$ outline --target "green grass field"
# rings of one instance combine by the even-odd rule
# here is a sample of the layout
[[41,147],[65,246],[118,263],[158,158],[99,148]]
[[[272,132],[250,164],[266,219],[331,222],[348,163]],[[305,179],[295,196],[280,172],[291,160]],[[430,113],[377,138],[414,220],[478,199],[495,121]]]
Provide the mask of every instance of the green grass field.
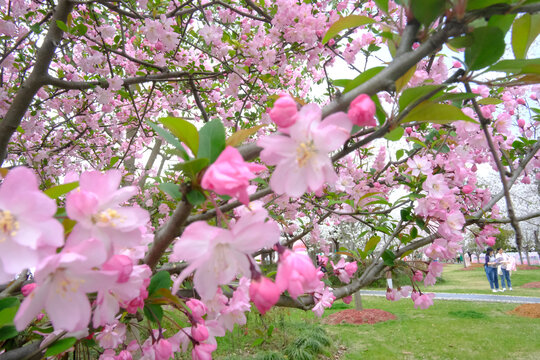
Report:
[[[426,310],[414,309],[412,301],[406,298],[393,303],[378,297],[363,296],[363,308],[376,308],[390,312],[397,316],[396,320],[370,325],[323,325],[313,313],[292,309],[274,309],[263,317],[255,314],[248,314],[248,324],[242,327],[236,327],[234,332],[218,340],[219,345],[214,358],[225,360],[268,359],[260,355],[272,352],[280,355],[274,359],[294,359],[282,355],[310,328],[321,327],[326,330],[333,344],[322,352],[320,359],[336,359],[333,354],[340,353],[339,359],[349,360],[360,359],[540,359],[540,319],[533,319],[509,314],[517,305],[504,303],[466,302],[435,300],[435,305]],[[426,290],[437,292],[476,293],[491,293],[483,268],[464,271],[461,265],[446,265],[442,282]],[[540,297],[540,289],[525,289],[520,286],[526,283],[540,281],[540,268],[536,270],[520,270],[512,274],[514,291],[503,293],[507,295],[532,296]],[[323,317],[335,312],[352,307],[337,300],[333,308],[326,311]]]
[[[492,293],[486,276],[483,267],[475,267],[470,270],[464,270],[463,265],[457,264],[449,264],[444,266],[444,270],[442,276],[442,280],[435,285],[425,288],[421,286],[421,289],[431,292],[471,293],[484,294],[490,294]],[[519,270],[512,273],[511,280],[513,288],[512,292],[506,291],[504,295],[525,296],[529,296],[540,297],[540,288],[533,289],[529,288],[522,288],[521,286],[527,283],[534,282],[540,282],[540,267],[536,270]],[[410,285],[410,283],[405,283],[401,285]]]

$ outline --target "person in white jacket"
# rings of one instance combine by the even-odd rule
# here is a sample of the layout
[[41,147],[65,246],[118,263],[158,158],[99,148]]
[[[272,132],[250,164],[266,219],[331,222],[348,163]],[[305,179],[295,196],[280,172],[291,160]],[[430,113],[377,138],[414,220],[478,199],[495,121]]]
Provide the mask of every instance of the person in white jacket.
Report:
[[[510,273],[509,269],[511,268],[512,262],[510,257],[506,254],[502,248],[498,248],[496,258],[498,263],[499,263],[497,271],[501,281],[502,291],[506,291],[506,285],[507,285],[510,291],[513,290],[512,287],[510,277]],[[505,283],[506,279],[506,284]]]

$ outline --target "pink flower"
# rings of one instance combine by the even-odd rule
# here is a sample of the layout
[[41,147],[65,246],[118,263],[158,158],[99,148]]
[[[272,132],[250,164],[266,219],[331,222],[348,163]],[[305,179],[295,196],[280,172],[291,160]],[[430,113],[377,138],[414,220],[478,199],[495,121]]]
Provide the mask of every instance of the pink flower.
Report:
[[254,172],[259,172],[265,170],[265,166],[257,164],[245,162],[237,149],[228,145],[217,159],[206,171],[202,179],[201,186],[206,189],[212,190],[221,195],[227,195],[238,198],[240,202],[244,203],[245,205],[249,205],[249,197],[247,191],[249,184],[249,180],[255,178]]
[[262,147],[261,160],[270,165],[277,165],[271,178],[270,183],[271,188],[279,194],[285,193],[292,197],[298,197],[307,191],[320,192],[325,183],[335,184],[337,177],[328,153],[339,148],[349,137],[352,124],[344,113],[337,113],[330,116],[321,122],[322,111],[317,104],[308,104],[302,108],[298,114],[296,123],[289,128],[290,137],[281,133],[259,139],[258,145]]
[[155,360],[170,360],[173,355],[173,351],[172,346],[168,340],[167,342],[167,340],[163,338],[159,340],[154,344],[154,348]]
[[359,94],[351,103],[349,107],[348,115],[352,122],[354,124],[358,126],[376,126],[377,124],[374,117],[376,110],[375,104],[368,95],[364,94]]
[[131,273],[133,270],[133,263],[132,259],[124,255],[115,255],[110,258],[107,262],[103,264],[102,269],[103,270],[116,272],[118,274],[117,283],[124,283],[128,281]]
[[200,343],[202,344],[195,345],[192,351],[192,360],[212,360],[212,353],[217,347],[216,345],[207,343]]
[[286,94],[280,94],[278,99],[274,103],[273,109],[269,112],[270,119],[277,124],[279,128],[287,128],[291,126],[295,123],[298,110],[297,109],[297,105],[294,99],[290,95]]
[[115,360],[133,360],[132,354],[127,350],[122,350],[115,358]]
[[32,170],[22,167],[18,167],[9,171],[0,188],[0,283],[11,281],[14,276],[26,268],[35,268],[43,254],[54,254],[56,248],[64,244],[63,227],[54,217],[56,210],[56,202],[39,191],[36,176]]
[[124,342],[126,338],[125,336],[126,328],[125,324],[117,322],[113,324],[108,324],[96,335],[96,339],[101,347],[105,349],[114,349]]
[[417,270],[414,274],[413,279],[413,281],[419,282],[423,280],[423,273],[421,271]]
[[337,264],[332,263],[332,265],[334,272],[343,283],[349,283],[350,281],[350,277],[354,275],[354,274],[357,270],[357,265],[356,261],[352,262],[345,262],[345,258],[341,258]]
[[462,192],[465,194],[469,194],[473,192],[474,191],[474,187],[470,185],[464,185],[462,188]]
[[352,295],[348,295],[350,296],[343,297],[342,299],[345,304],[350,304],[353,298]]
[[410,286],[404,286],[399,290],[402,297],[408,297],[410,292],[414,289]]
[[485,243],[489,246],[494,246],[496,241],[496,238],[494,237],[488,237],[485,239]]
[[325,287],[322,293],[318,293],[318,292],[314,294],[315,301],[315,305],[312,310],[318,317],[321,317],[324,312],[325,308],[330,308],[332,305],[334,300],[336,299],[329,287]]
[[249,295],[251,299],[261,314],[265,314],[272,306],[276,304],[279,299],[281,292],[280,288],[273,282],[269,279],[265,277],[261,277],[257,280],[252,280],[250,286],[249,291]]
[[105,260],[125,247],[137,246],[142,240],[142,234],[139,228],[148,222],[149,218],[148,212],[138,207],[121,207],[120,205],[136,194],[137,190],[133,185],[118,190],[122,176],[119,171],[110,170],[105,173],[93,171],[81,174],[79,191],[73,191],[66,197],[66,211],[69,217],[77,222],[68,239],[68,245],[73,246],[91,237],[98,239],[104,243],[107,252]]
[[186,304],[191,311],[191,314],[196,322],[201,322],[202,320],[202,316],[204,316],[207,312],[207,310],[206,305],[202,302],[196,299],[191,299],[186,302]]
[[414,306],[415,308],[426,309],[433,305],[433,300],[432,300],[435,296],[435,294],[431,293],[427,294],[423,294],[417,297],[413,300],[415,305]]
[[209,336],[208,330],[204,324],[202,323],[197,323],[191,327],[191,335],[196,341],[201,342],[205,341]]
[[437,199],[441,199],[449,190],[443,175],[441,174],[434,175],[428,175],[426,181],[422,185],[423,189],[428,192],[429,196]]
[[105,252],[102,244],[97,239],[90,239],[69,250],[64,249],[61,253],[49,256],[40,263],[35,273],[35,278],[37,286],[22,303],[15,317],[14,322],[18,330],[22,331],[43,308],[46,310],[55,330],[65,330],[69,332],[74,332],[86,329],[90,319],[91,313],[90,303],[86,294],[98,291],[102,287],[110,286],[116,279],[116,275],[94,270],[100,264]]
[[21,293],[22,293],[24,297],[26,297],[34,290],[37,285],[36,283],[25,284],[21,289]]
[[431,261],[428,267],[428,271],[433,273],[434,275],[434,276],[438,277],[442,274],[443,270],[443,264],[439,262],[435,261]]
[[180,239],[176,241],[170,257],[171,261],[185,260],[190,264],[178,277],[175,281],[172,292],[175,293],[184,279],[195,270],[194,285],[202,299],[211,299],[215,295],[218,285],[228,284],[239,274],[250,275],[250,261],[248,257],[252,253],[264,247],[270,247],[279,241],[280,231],[279,227],[273,220],[265,221],[268,216],[267,212],[263,207],[245,214],[228,230],[211,226],[201,221],[190,224],[184,231]]
[[276,280],[276,285],[283,291],[288,289],[290,296],[296,299],[298,296],[307,292],[312,292],[319,287],[320,281],[318,277],[317,270],[307,255],[292,252],[289,250],[285,250],[280,256],[280,260],[277,271]]
[[424,280],[424,285],[427,286],[431,286],[435,285],[436,281],[436,278],[432,272],[428,272]]
[[432,174],[431,164],[430,163],[425,157],[415,156],[413,158],[409,158],[407,161],[407,165],[411,168],[411,173],[413,176],[417,176],[421,173],[425,175],[429,175]]

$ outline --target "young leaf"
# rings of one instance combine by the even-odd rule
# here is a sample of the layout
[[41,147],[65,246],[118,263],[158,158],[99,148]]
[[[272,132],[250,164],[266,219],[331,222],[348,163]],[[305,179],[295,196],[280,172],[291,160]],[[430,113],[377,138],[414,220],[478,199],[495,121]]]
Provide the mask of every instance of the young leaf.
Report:
[[525,59],[529,48],[536,38],[540,33],[540,15],[538,14],[530,15],[532,14],[526,14],[515,20],[512,29],[512,48],[516,59]]
[[59,339],[50,346],[48,348],[45,354],[46,357],[53,356],[57,355],[63,352],[64,352],[70,348],[76,343],[77,339],[74,337],[69,337],[67,338]]
[[160,271],[153,276],[152,277],[150,283],[148,287],[148,292],[149,296],[150,296],[155,293],[158,289],[165,288],[170,288],[172,285],[172,281],[170,275],[167,271]]
[[247,129],[241,129],[232,134],[226,141],[226,145],[235,147],[239,145],[248,138],[252,135],[256,133],[261,128],[265,126],[266,125],[258,125]]
[[203,193],[202,193],[198,190],[193,189],[195,190],[192,190],[186,194],[186,197],[191,204],[195,206],[197,206],[203,203],[206,199],[206,198]]
[[76,182],[72,182],[51,187],[43,192],[48,196],[53,199],[56,199],[61,196],[75,189],[79,186],[79,181],[74,181]]
[[326,44],[329,40],[336,36],[339,32],[343,30],[360,26],[368,24],[375,23],[376,21],[369,17],[360,15],[352,15],[345,17],[338,20],[331,26],[325,35],[322,41],[322,44]]
[[445,8],[445,0],[411,0],[411,9],[413,13],[415,18],[421,23],[427,26],[432,23],[435,19],[443,13]]
[[225,129],[221,121],[217,119],[215,119],[205,124],[200,130],[199,135],[199,141],[198,158],[208,158],[212,164],[224,149],[226,140],[225,139]]
[[385,265],[390,266],[394,266],[394,261],[396,258],[396,257],[391,250],[387,249],[382,253],[382,258]]
[[405,74],[396,81],[396,93],[400,93],[403,88],[405,87],[413,76],[416,70],[416,65],[415,65],[409,69]]
[[402,119],[401,123],[406,123],[415,121],[418,122],[429,122],[439,124],[447,124],[455,121],[462,120],[476,123],[475,120],[467,116],[458,108],[452,105],[435,103],[430,101],[424,101],[416,107],[406,116]]
[[175,147],[179,152],[180,150],[181,155],[185,160],[189,159],[189,157],[183,146],[179,140],[173,135],[153,122],[148,122],[149,126],[159,135],[164,139],[170,144]]
[[485,27],[480,27],[475,29],[472,34],[474,41],[472,45],[465,50],[465,62],[470,70],[478,70],[486,67],[496,62],[504,53],[505,48],[504,33],[497,27],[491,27],[487,26]]
[[169,195],[175,200],[179,200],[182,198],[182,194],[179,189],[179,185],[172,183],[163,183],[158,185],[158,188],[164,192]]
[[379,67],[375,67],[367,70],[359,75],[354,79],[349,81],[349,82],[345,87],[343,91],[343,93],[347,93],[376,75],[386,67],[381,66]]
[[397,127],[383,137],[386,139],[392,141],[397,141],[401,139],[404,134],[404,129],[401,127]]
[[194,160],[187,161],[174,165],[173,170],[183,171],[185,175],[193,179],[195,178],[197,174],[207,166],[209,162],[209,159],[205,158],[192,159]]
[[14,325],[9,325],[7,326],[0,327],[0,341],[3,341],[14,337],[17,336],[18,333]]
[[183,119],[174,117],[165,117],[158,120],[168,129],[179,139],[186,144],[196,157],[198,154],[197,152],[199,147],[199,135],[195,126],[191,123]]

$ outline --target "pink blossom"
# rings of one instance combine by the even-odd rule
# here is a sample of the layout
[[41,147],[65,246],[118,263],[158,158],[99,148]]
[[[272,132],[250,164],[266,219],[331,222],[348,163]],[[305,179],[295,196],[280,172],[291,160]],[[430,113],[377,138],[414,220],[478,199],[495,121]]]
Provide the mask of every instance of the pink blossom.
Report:
[[101,347],[105,349],[113,349],[117,347],[124,342],[126,338],[125,336],[126,328],[125,324],[117,322],[113,324],[108,324],[96,335],[96,339]]
[[417,297],[414,301],[414,306],[415,308],[426,309],[433,305],[433,299],[436,295],[432,293],[427,293],[429,294],[423,294]]
[[208,330],[204,324],[202,323],[197,323],[191,327],[191,335],[196,341],[201,342],[205,341],[209,336]]
[[410,286],[404,286],[399,290],[402,297],[408,297],[410,292],[414,289]]
[[329,287],[325,287],[322,293],[315,292],[314,296],[315,300],[315,305],[312,310],[318,317],[321,317],[324,312],[325,308],[330,308],[336,298]]
[[430,162],[424,157],[416,156],[412,157],[414,158],[410,158],[407,160],[407,164],[411,169],[411,173],[413,176],[417,176],[421,173],[425,175],[429,175],[432,174],[432,170]]
[[341,258],[337,264],[332,263],[332,265],[334,272],[343,283],[349,283],[350,281],[350,277],[354,275],[354,274],[357,270],[357,265],[356,261],[352,262],[345,262],[345,258]]
[[218,285],[226,284],[233,280],[238,274],[250,275],[250,262],[248,257],[252,253],[264,247],[270,247],[279,241],[280,228],[273,220],[265,221],[268,216],[267,211],[263,208],[259,208],[242,216],[237,222],[232,225],[230,230],[214,227],[202,221],[191,224],[185,229],[180,239],[176,241],[170,259],[174,261],[185,260],[190,265],[179,275],[174,284],[173,293],[177,291],[181,283],[191,272],[195,271],[194,285],[202,299],[209,299],[215,296]]
[[21,293],[22,293],[24,297],[26,297],[34,290],[37,285],[36,283],[25,284],[21,289]]
[[375,104],[368,95],[364,94],[360,94],[351,102],[347,116],[351,119],[352,123],[358,126],[376,126],[377,124],[374,117],[376,110]]
[[154,348],[155,360],[170,360],[170,359],[173,355],[173,351],[171,343],[165,339],[164,340],[163,338],[159,340],[154,344]]
[[127,350],[123,350],[113,359],[116,360],[133,360],[132,354]]
[[428,272],[425,278],[424,279],[424,285],[427,286],[431,286],[435,285],[436,281],[436,278],[432,272]]
[[131,247],[139,244],[142,240],[142,234],[139,228],[148,222],[149,218],[148,212],[138,207],[121,207],[120,205],[136,194],[137,188],[130,186],[118,189],[122,176],[119,171],[110,170],[105,173],[93,171],[81,174],[79,191],[73,191],[66,197],[66,211],[69,217],[77,222],[68,239],[68,245],[73,246],[91,237],[98,239],[103,242],[107,251],[107,257],[125,247]]
[[273,282],[269,279],[265,277],[261,277],[257,280],[252,280],[250,285],[249,292],[250,297],[253,302],[261,314],[265,314],[279,299],[281,292],[280,288]]
[[103,286],[110,286],[116,278],[116,274],[110,274],[92,269],[100,265],[105,252],[102,244],[97,239],[89,239],[76,247],[48,257],[41,262],[35,272],[36,287],[29,296],[24,299],[15,317],[14,322],[18,330],[22,331],[44,307],[56,331],[60,329],[70,332],[74,332],[86,329],[91,315],[90,303],[86,294],[98,291]]
[[474,191],[474,187],[470,185],[464,185],[462,188],[462,192],[465,194],[469,194],[473,192]]
[[353,298],[352,295],[348,295],[350,296],[343,297],[342,299],[345,304],[350,304]]
[[102,269],[103,270],[116,272],[118,274],[117,283],[124,283],[128,281],[131,273],[133,270],[133,263],[132,259],[124,255],[115,255],[110,258],[107,262],[103,264]]
[[494,246],[496,241],[496,238],[494,237],[488,237],[485,239],[485,243],[489,246]]
[[221,195],[227,195],[238,198],[240,202],[244,203],[245,205],[249,205],[249,197],[247,192],[247,188],[250,180],[256,177],[254,173],[262,171],[267,167],[258,164],[245,162],[237,149],[228,145],[217,159],[206,171],[202,179],[201,186],[206,189],[212,190]]
[[261,157],[262,161],[270,165],[277,165],[271,178],[270,183],[272,189],[279,194],[287,193],[290,197],[298,197],[307,191],[320,192],[325,183],[333,184],[338,179],[327,153],[338,149],[349,137],[352,124],[344,113],[337,113],[330,116],[321,122],[322,111],[317,104],[308,104],[302,108],[298,114],[296,123],[289,128],[290,137],[283,134],[277,134],[259,139],[258,145],[262,147]]
[[200,343],[202,344],[195,345],[192,351],[192,360],[212,360],[212,353],[217,347],[216,345],[212,344],[204,343]]
[[413,281],[419,282],[423,280],[423,273],[421,271],[417,270],[414,274],[413,279]]
[[287,128],[293,125],[296,121],[296,117],[298,112],[297,105],[295,101],[290,95],[286,94],[280,94],[278,99],[276,100],[272,109],[269,113],[270,119],[277,124],[279,128]]
[[207,313],[207,309],[205,304],[202,302],[196,299],[191,299],[186,302],[186,304],[191,311],[191,314],[196,322],[198,322],[202,321],[202,316],[203,316]]
[[449,190],[445,180],[442,174],[438,174],[434,175],[428,175],[426,180],[422,185],[423,189],[428,192],[429,195],[437,199],[442,198]]
[[56,202],[39,191],[36,176],[32,170],[22,167],[18,167],[9,171],[0,188],[0,283],[9,282],[17,274],[26,268],[33,268],[37,266],[41,256],[45,253],[53,254],[56,248],[63,245],[63,227],[54,217],[56,210]]
[[307,255],[292,252],[289,250],[285,250],[280,256],[280,260],[277,271],[276,280],[276,285],[283,291],[288,289],[290,296],[296,299],[298,296],[307,292],[312,292],[318,288],[320,281],[317,274],[317,270]]
[[439,262],[435,261],[431,261],[428,267],[428,271],[431,272],[437,277],[441,276],[441,275],[443,271],[443,264]]

